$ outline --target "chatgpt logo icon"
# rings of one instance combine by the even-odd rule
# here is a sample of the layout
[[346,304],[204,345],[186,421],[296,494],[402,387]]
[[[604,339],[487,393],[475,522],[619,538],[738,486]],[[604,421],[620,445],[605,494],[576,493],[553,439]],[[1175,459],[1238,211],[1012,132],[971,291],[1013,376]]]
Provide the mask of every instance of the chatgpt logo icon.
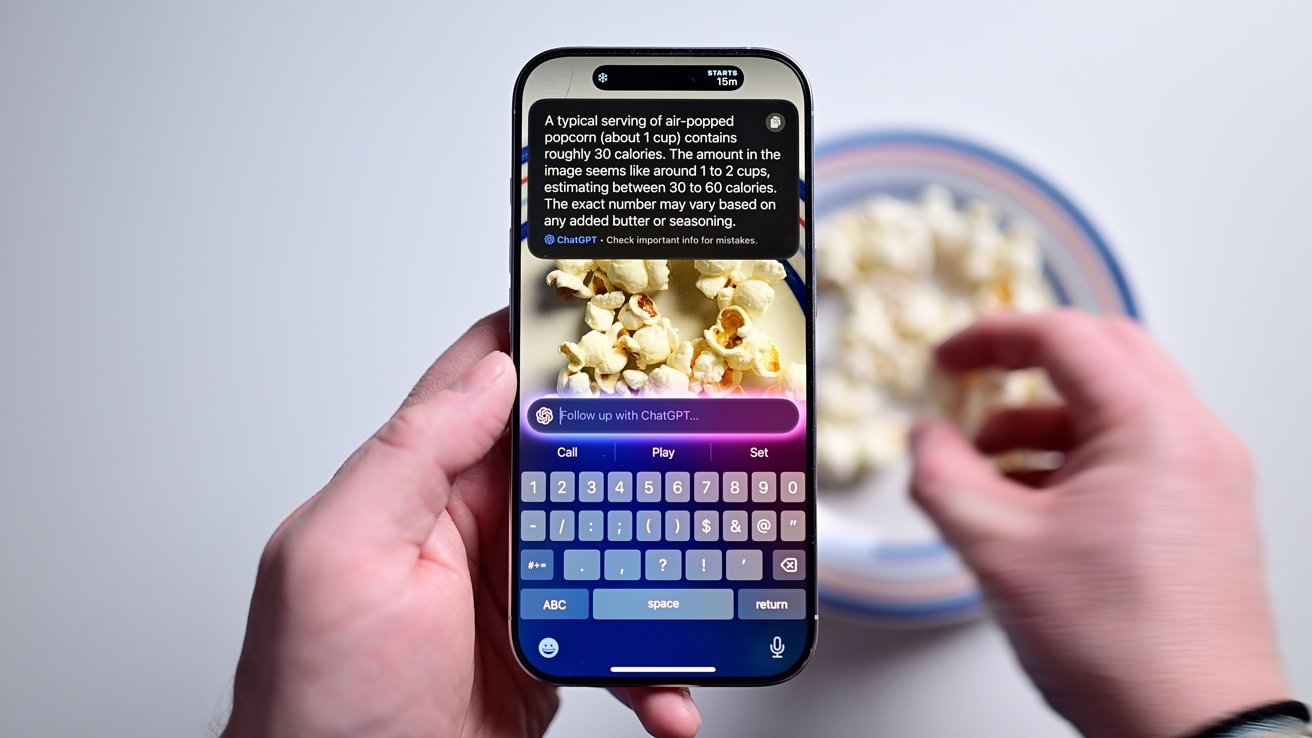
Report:
[[550,245],[554,244],[556,239],[553,234],[546,234],[544,238],[544,242],[546,245]]
[[535,419],[537,423],[543,426],[548,426],[554,421],[554,413],[551,408],[544,406],[538,409],[535,414]]

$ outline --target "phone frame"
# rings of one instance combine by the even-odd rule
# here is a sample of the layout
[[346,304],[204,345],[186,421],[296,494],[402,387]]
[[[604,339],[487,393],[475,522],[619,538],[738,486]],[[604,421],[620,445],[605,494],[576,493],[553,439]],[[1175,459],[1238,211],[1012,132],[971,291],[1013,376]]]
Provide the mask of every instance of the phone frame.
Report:
[[806,474],[807,494],[808,546],[806,588],[811,617],[807,619],[807,640],[801,658],[787,672],[765,677],[702,677],[675,681],[658,677],[624,677],[564,678],[541,672],[526,658],[518,638],[519,606],[519,582],[516,549],[519,533],[519,516],[513,512],[517,502],[521,399],[518,380],[510,424],[510,513],[508,547],[508,630],[512,651],[521,668],[542,682],[559,686],[619,687],[630,686],[767,686],[787,681],[803,671],[813,654],[818,634],[818,595],[816,546],[816,429],[814,419],[815,395],[815,323],[816,297],[813,215],[813,106],[810,86],[799,65],[782,52],[763,48],[560,47],[545,51],[528,60],[516,79],[512,96],[510,204],[511,208],[509,317],[510,355],[517,369],[519,364],[521,204],[522,100],[525,83],[533,71],[545,61],[565,57],[660,57],[681,58],[719,57],[758,57],[778,61],[791,69],[799,79],[804,107],[799,116],[805,123],[802,158],[806,288],[810,304],[805,313],[807,347]]

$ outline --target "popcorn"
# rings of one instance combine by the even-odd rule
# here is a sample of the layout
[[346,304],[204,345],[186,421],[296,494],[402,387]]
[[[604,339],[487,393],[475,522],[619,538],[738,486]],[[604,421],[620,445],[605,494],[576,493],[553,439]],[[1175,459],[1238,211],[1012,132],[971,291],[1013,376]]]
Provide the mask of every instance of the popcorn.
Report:
[[863,388],[871,387],[870,383],[857,381],[845,372],[832,368],[826,368],[821,372],[817,386],[817,409],[820,416],[827,422],[832,419],[843,421],[858,421],[870,411],[869,402],[863,402]]
[[[701,350],[693,360],[690,375],[697,383],[718,385],[726,372],[730,370],[723,357],[712,351]],[[699,341],[704,349],[705,341]]]
[[639,369],[644,369],[650,366],[665,362],[677,346],[679,341],[677,331],[667,318],[661,318],[658,323],[644,326],[623,341],[623,347],[634,356]]
[[698,290],[710,299],[716,299],[720,290],[728,286],[730,281],[729,273],[737,268],[741,264],[741,260],[694,260],[694,267],[702,276],[695,283]]
[[596,295],[590,299],[585,308],[585,322],[592,330],[605,331],[615,320],[615,310],[621,307],[624,303],[624,293],[616,291]]
[[773,394],[782,394],[787,397],[803,401],[807,400],[807,381],[806,364],[791,363],[780,372],[774,385],[768,391]]
[[677,394],[686,394],[689,389],[689,377],[668,366],[660,366],[653,370],[648,377],[647,381],[642,390],[642,394],[668,395]]
[[621,372],[607,373],[596,372],[596,383],[598,388],[602,394],[616,394],[621,378]]
[[1003,243],[1003,235],[997,223],[997,217],[993,207],[983,202],[975,201],[970,204],[966,218],[968,226],[968,246],[958,263],[958,273],[968,281],[975,284],[982,284],[994,278],[998,272],[998,259]]
[[620,374],[625,385],[635,392],[641,391],[648,382],[649,378],[647,374],[639,370],[625,370]]
[[904,275],[923,276],[931,272],[934,264],[934,244],[931,231],[916,206],[903,201],[885,197],[875,199],[866,205],[864,211],[867,238],[858,262],[868,271],[886,271]]
[[694,359],[692,372],[693,384],[701,391],[713,396],[722,396],[740,388],[743,375],[742,371],[729,368],[722,357],[712,351],[702,350]]
[[726,364],[732,369],[743,371],[750,370],[761,376],[771,378],[777,376],[781,367],[777,346],[764,332],[754,327],[750,317],[741,307],[734,306],[721,310],[715,325],[705,330],[703,336],[709,348],[724,358]]
[[636,331],[646,325],[654,325],[658,320],[660,316],[653,300],[647,295],[642,293],[631,295],[620,311],[618,319],[625,328],[630,331]]
[[774,299],[775,294],[772,285],[783,280],[786,275],[785,268],[776,260],[695,260],[694,267],[702,275],[696,282],[697,287],[706,297],[717,300],[717,306],[722,310],[734,305],[742,306],[749,314],[759,317],[764,314]]
[[596,260],[590,259],[559,259],[555,261],[556,269],[564,272],[581,276],[595,269],[597,264]]
[[887,468],[901,459],[906,454],[908,431],[906,425],[893,416],[886,415],[872,418],[861,424],[856,430],[856,436],[861,453],[861,464],[867,468],[878,470]]
[[[1002,408],[1041,404],[1057,397],[1040,370],[972,374],[962,378],[940,376],[934,369],[932,351],[936,345],[989,310],[1004,309],[1035,311],[1051,308],[1056,302],[1044,275],[1041,245],[1034,225],[1019,218],[1002,223],[994,206],[974,200],[960,205],[945,187],[927,187],[916,202],[882,198],[832,215],[818,235],[820,279],[840,293],[847,309],[837,332],[836,350],[816,387],[819,424],[818,463],[827,481],[847,484],[866,472],[884,470],[905,456],[910,412],[937,407],[967,434],[976,433],[990,414]],[[735,353],[752,340],[752,323],[734,314],[727,325],[707,332],[707,341],[732,366],[741,361]],[[749,316],[755,308],[743,284],[727,274],[742,267],[728,267],[717,295],[731,284],[737,289],[720,307],[739,307]],[[770,392],[805,397],[805,375],[794,381],[792,365],[780,371]]]
[[998,256],[998,271],[1000,275],[1011,279],[1028,280],[1042,279],[1042,260],[1040,248],[1036,235],[1034,224],[1024,220],[1016,220],[1009,224],[1005,237],[1000,245]]
[[546,279],[548,285],[555,287],[558,293],[564,297],[590,298],[596,294],[588,282],[584,280],[585,275],[572,273],[557,269],[549,273]]
[[[577,345],[584,366],[596,369],[598,373],[610,374],[622,371],[628,365],[629,355],[623,346],[624,332],[623,326],[618,323],[612,323],[605,332],[595,330],[591,331],[583,337]],[[561,351],[565,351],[569,344],[564,344]]]
[[858,257],[864,238],[861,224],[854,212],[848,209],[833,216],[832,227],[817,234],[817,250],[823,257],[817,261],[817,270],[821,279],[827,283],[835,285],[845,285],[859,272]]
[[560,345],[559,351],[567,357],[567,363],[566,370],[573,373],[582,371],[587,364],[586,358],[580,345],[572,342],[565,342]]
[[762,316],[773,302],[775,295],[775,289],[762,280],[750,279],[735,286],[722,289],[716,295],[717,306],[722,309],[735,305],[742,307],[751,315],[758,317]]
[[685,341],[680,342],[666,361],[666,365],[677,370],[686,375],[691,375],[693,370],[693,362],[696,355],[705,343],[701,338],[695,342]]
[[605,271],[606,276],[613,285],[629,293],[645,293],[666,290],[669,285],[669,270],[666,260],[613,260],[608,262]]
[[693,392],[717,396],[746,393],[742,383],[751,375],[776,382],[751,384],[760,393],[805,393],[805,368],[800,366],[799,379],[779,378],[783,369],[777,344],[751,320],[764,314],[776,297],[773,285],[785,279],[786,268],[777,260],[697,260],[698,286],[719,307],[716,324],[694,340],[683,341],[671,320],[661,314],[651,294],[669,288],[670,272],[667,260],[610,260],[558,259],[546,279],[563,297],[584,299],[583,321],[589,329],[577,342],[563,342],[559,348],[567,361],[556,382],[558,393],[577,395],[686,394]]
[[601,308],[613,311],[621,308],[625,302],[625,297],[624,293],[617,291],[610,291],[591,298],[590,303],[596,305]]
[[838,485],[848,485],[855,481],[864,470],[864,464],[857,434],[851,424],[825,419],[817,428],[816,459],[821,478],[825,484]]
[[587,374],[582,372],[573,372],[566,368],[559,373],[557,383],[557,393],[563,396],[593,396],[593,391],[591,382]]
[[955,262],[968,247],[968,227],[951,194],[945,187],[935,185],[926,188],[922,193],[921,202],[921,212],[929,228],[935,247],[937,258],[941,261]]

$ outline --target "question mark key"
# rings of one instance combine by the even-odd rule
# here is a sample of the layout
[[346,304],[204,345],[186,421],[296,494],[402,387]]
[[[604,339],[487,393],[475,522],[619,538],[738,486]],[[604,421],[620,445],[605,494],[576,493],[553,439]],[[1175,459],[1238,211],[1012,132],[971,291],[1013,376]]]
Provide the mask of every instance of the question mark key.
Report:
[[650,549],[645,552],[645,579],[653,581],[679,581],[682,577],[682,552],[677,550]]

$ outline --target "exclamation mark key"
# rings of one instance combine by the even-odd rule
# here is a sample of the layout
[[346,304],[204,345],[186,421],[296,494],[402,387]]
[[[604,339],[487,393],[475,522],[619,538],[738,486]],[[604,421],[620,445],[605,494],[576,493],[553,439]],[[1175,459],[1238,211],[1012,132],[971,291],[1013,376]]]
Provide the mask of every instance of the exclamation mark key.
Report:
[[723,553],[719,550],[690,550],[686,552],[685,569],[685,578],[690,581],[717,581],[723,579]]

